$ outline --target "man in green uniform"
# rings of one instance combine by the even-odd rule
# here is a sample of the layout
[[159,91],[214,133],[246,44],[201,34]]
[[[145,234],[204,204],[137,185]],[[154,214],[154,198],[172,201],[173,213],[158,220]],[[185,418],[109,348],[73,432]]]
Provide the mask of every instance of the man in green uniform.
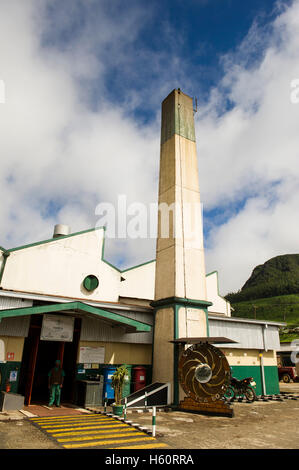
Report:
[[49,407],[53,405],[55,401],[56,402],[56,406],[60,408],[60,403],[61,391],[65,374],[60,364],[60,360],[56,360],[55,363],[55,367],[51,369],[48,375],[49,379],[48,385],[49,385],[50,394]]

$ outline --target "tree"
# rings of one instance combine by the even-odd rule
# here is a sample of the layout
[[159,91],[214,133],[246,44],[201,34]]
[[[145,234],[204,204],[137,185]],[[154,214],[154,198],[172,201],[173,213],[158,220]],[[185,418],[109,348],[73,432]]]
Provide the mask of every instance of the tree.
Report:
[[130,374],[129,373],[127,369],[123,364],[122,366],[118,367],[112,376],[112,388],[114,389],[115,399],[115,403],[118,407],[119,406],[121,405],[122,393],[125,380],[125,377]]

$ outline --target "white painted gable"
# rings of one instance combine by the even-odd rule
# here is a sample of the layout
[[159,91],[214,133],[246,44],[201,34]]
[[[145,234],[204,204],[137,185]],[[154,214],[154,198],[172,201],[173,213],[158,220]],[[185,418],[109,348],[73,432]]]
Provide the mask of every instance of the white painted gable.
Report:
[[208,312],[221,313],[227,316],[231,316],[230,303],[223,298],[223,297],[219,295],[218,284],[218,275],[217,271],[215,271],[206,275],[207,295],[208,300],[214,304],[210,307],[208,307]]
[[157,262],[153,261],[122,272],[121,275],[125,280],[121,282],[120,289],[120,297],[130,297],[142,299],[154,300],[155,280],[155,271],[156,263]]
[[[124,271],[119,270],[108,263],[104,258],[103,251],[105,230],[102,228],[85,231],[10,250],[6,263],[1,284],[2,289],[14,291],[65,297],[84,300],[117,302],[120,297],[153,300],[155,289],[155,277],[156,261],[154,260]],[[218,275],[216,271],[206,276],[207,286],[207,300],[212,302],[213,306],[209,308],[209,312],[221,313],[230,317],[230,304],[218,294]],[[83,285],[84,278],[89,275],[95,275],[99,281],[99,285],[93,292],[88,292]],[[0,265],[1,263],[1,250],[0,252]]]
[[[98,229],[79,233],[24,247],[20,249],[12,250],[7,260],[1,285],[2,289],[83,299],[96,300],[117,301],[119,293],[120,272],[102,259],[102,254],[104,235],[104,229]],[[84,278],[92,274],[99,278],[99,287],[90,293],[83,286]]]

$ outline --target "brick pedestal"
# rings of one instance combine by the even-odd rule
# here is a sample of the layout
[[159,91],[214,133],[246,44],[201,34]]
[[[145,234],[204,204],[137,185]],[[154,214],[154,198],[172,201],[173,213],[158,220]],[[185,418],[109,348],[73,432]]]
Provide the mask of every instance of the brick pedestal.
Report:
[[221,400],[206,403],[202,402],[198,402],[189,397],[185,397],[180,403],[179,408],[180,410],[190,412],[209,415],[233,417],[234,413],[230,405]]

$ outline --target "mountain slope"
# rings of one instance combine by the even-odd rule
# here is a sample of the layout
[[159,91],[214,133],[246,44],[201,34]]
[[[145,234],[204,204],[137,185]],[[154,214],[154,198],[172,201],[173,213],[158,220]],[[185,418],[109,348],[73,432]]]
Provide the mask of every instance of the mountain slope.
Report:
[[255,267],[250,277],[243,286],[239,292],[235,293],[230,293],[225,296],[227,300],[233,303],[243,301],[292,294],[299,294],[299,254],[289,254],[287,255],[282,255],[272,258],[261,265]]
[[285,323],[288,325],[282,328],[280,336],[281,342],[290,341],[299,337],[299,295],[293,294],[291,295],[278,296],[270,298],[255,299],[251,301],[237,302],[231,305],[233,309],[232,314],[233,317],[249,318],[253,319],[275,321]]
[[233,310],[231,315],[238,317],[282,322],[288,325],[282,328],[280,334],[280,338],[281,342],[291,341],[299,337],[299,254],[291,254],[289,255],[283,255],[272,258],[261,265],[255,267],[250,277],[243,286],[240,291],[226,295],[226,299],[230,301]]

